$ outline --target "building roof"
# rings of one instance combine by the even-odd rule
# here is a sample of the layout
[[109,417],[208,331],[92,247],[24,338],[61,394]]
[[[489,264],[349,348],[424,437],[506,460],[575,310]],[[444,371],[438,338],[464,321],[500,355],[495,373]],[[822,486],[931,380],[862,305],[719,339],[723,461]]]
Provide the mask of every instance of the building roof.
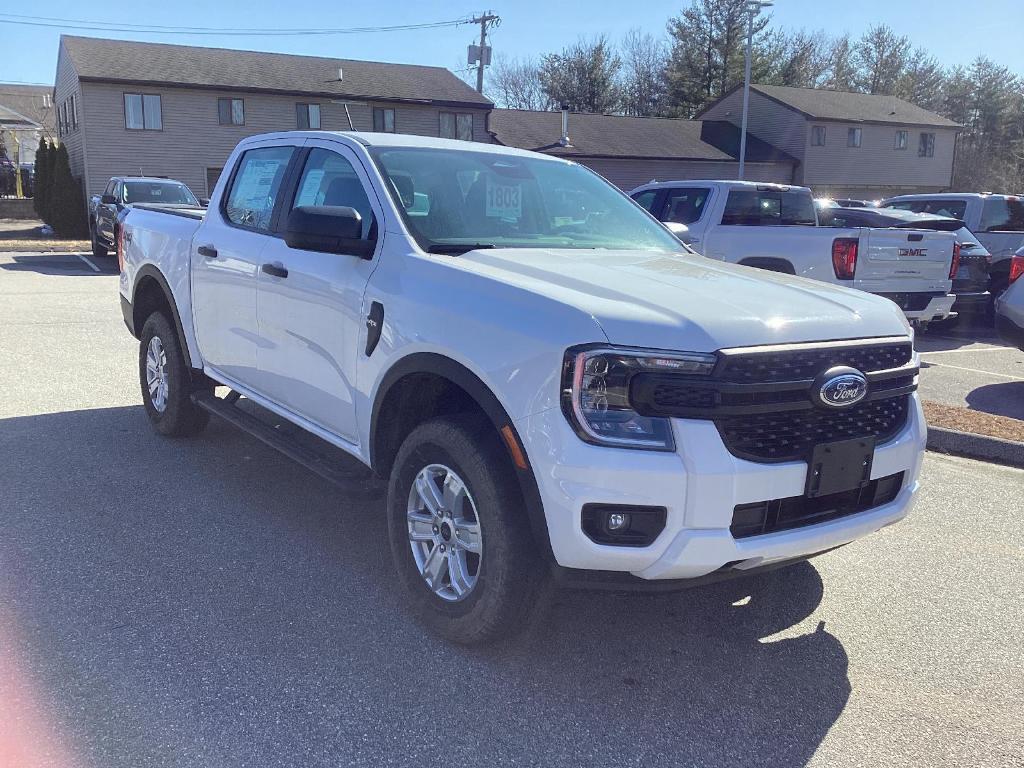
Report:
[[[705,121],[668,118],[652,118],[582,113],[570,113],[568,121],[569,147],[560,146],[562,112],[495,109],[490,113],[489,130],[501,144],[567,157],[641,158],[719,161],[731,161],[738,158],[739,129],[724,121]],[[748,134],[747,160],[751,162],[795,162],[793,157]]]
[[0,83],[0,106],[8,113],[13,113],[47,129],[52,133],[56,133],[56,116],[52,104],[53,87],[46,85],[32,85]]
[[[441,67],[388,63],[236,50],[114,40],[63,35],[61,41],[81,80],[160,85],[176,85],[214,89],[306,94],[330,98],[376,99],[489,107],[491,103],[450,71]],[[338,79],[339,68],[343,79]]]
[[888,123],[958,128],[960,124],[895,96],[770,85],[752,84],[750,88],[813,119],[853,122]]

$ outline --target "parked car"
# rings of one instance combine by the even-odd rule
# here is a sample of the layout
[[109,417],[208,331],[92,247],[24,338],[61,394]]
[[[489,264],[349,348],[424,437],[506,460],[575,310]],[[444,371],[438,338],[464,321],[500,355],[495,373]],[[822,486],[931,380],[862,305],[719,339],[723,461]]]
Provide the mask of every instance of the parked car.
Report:
[[1002,337],[1008,342],[1024,351],[1024,278],[1024,247],[1010,259],[1010,269],[1008,274],[1009,284],[1007,288],[995,302],[997,327]]
[[[230,156],[208,209],[171,210],[143,205],[130,207],[122,223],[121,303],[126,325],[140,341],[139,370],[144,408],[157,432],[167,435],[197,434],[213,412],[331,478],[339,469],[234,402],[241,397],[359,459],[387,480],[388,535],[400,582],[415,613],[432,629],[459,642],[480,642],[515,632],[529,616],[539,585],[551,575],[570,584],[639,589],[690,586],[785,564],[852,541],[903,518],[916,492],[925,439],[910,325],[893,303],[860,291],[713,261],[693,253],[604,179],[576,163],[507,147],[397,134],[296,131],[245,138]],[[362,525],[361,512],[348,511],[345,524]],[[217,384],[233,392],[218,398]]]
[[994,297],[1008,286],[1010,258],[1016,250],[1024,245],[1024,196],[973,193],[935,193],[933,194],[905,195],[882,200],[881,206],[918,212],[943,215],[962,220],[979,241],[992,255],[989,290]]
[[863,208],[870,208],[877,207],[878,201],[865,200],[861,199],[835,198],[826,198],[840,207]]
[[817,200],[819,223],[824,226],[843,227],[883,227],[925,229],[935,229],[939,231],[954,231],[960,249],[959,265],[952,282],[952,293],[957,297],[952,309],[958,313],[989,312],[992,297],[988,291],[991,254],[978,241],[977,237],[957,219],[939,215],[919,213],[893,208],[845,208]]
[[927,230],[899,231],[888,229],[852,228],[841,229],[820,227],[810,189],[803,187],[740,181],[662,181],[641,186],[630,193],[637,202],[666,224],[678,221],[689,228],[686,242],[707,257],[787,273],[879,294],[897,303],[911,321],[921,324],[949,318],[955,298],[951,293],[951,275],[956,273],[956,237],[950,233]]
[[144,203],[187,208],[200,206],[201,202],[184,183],[170,179],[143,177],[112,177],[103,194],[90,196],[89,205],[89,227],[93,255],[99,257],[106,256],[109,251],[116,249],[118,216],[129,204]]

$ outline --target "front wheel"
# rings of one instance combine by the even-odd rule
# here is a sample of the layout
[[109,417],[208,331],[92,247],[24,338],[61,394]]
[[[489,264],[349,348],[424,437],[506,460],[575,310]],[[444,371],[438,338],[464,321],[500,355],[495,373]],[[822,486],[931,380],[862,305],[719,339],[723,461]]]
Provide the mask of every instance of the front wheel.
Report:
[[412,613],[433,632],[460,644],[480,644],[516,634],[526,623],[542,580],[542,564],[528,525],[514,471],[491,425],[483,419],[457,417],[432,420],[414,429],[401,446],[392,469],[388,491],[388,529],[393,558]]
[[152,313],[144,324],[140,340],[139,371],[143,402],[147,414],[157,431],[168,436],[184,436],[196,434],[202,431],[208,423],[209,414],[195,405],[191,398],[193,388],[190,374],[176,333],[167,318],[160,312]]

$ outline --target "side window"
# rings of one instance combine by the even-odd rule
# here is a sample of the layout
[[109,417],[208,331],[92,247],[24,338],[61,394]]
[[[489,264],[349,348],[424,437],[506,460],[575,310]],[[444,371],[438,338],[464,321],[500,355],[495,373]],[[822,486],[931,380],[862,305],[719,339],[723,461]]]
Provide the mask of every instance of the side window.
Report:
[[653,208],[659,190],[646,190],[646,191],[639,193],[633,197],[634,201],[650,213],[657,215]]
[[811,143],[812,146],[824,146],[826,141],[826,131],[825,126],[812,126]]
[[710,188],[685,188],[669,190],[666,197],[664,221],[688,225],[698,221],[702,215],[704,206],[710,194]]
[[298,186],[293,207],[322,205],[327,206],[345,206],[353,208],[359,213],[362,220],[362,236],[365,240],[370,235],[374,220],[374,215],[362,183],[350,162],[338,153],[321,148],[313,148],[308,155]]
[[933,133],[922,132],[919,136],[919,146],[918,155],[921,157],[934,157],[935,134]]
[[296,103],[296,123],[297,129],[303,130],[312,129],[318,130],[321,128],[320,111],[320,105],[313,103]]
[[848,147],[853,147],[857,148],[861,147],[862,139],[862,128],[848,128]]
[[115,194],[115,188],[118,182],[111,180],[103,194],[106,195],[111,195]]
[[288,164],[294,151],[294,147],[267,147],[247,151],[241,157],[224,206],[224,214],[230,222],[237,225],[262,231],[269,230],[271,217]]
[[980,225],[980,230],[986,232],[1009,232],[1024,231],[1024,200],[1014,197],[999,197],[987,199],[983,206]]
[[805,193],[781,190],[765,189],[749,190],[732,190],[728,196],[721,224],[726,225],[752,226],[795,225],[813,225],[817,222],[812,198]]
[[908,141],[908,130],[897,130],[895,136],[895,150],[903,150],[907,149]]
[[395,110],[390,108],[373,108],[373,128],[374,132],[396,133],[395,120]]

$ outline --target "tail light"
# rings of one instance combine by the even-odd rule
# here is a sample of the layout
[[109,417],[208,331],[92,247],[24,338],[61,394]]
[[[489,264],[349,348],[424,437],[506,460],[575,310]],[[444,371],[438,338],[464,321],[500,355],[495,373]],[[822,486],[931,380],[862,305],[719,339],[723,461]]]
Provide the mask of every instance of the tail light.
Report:
[[953,252],[949,276],[950,280],[954,278],[959,269],[961,256],[961,243],[954,243],[953,248]]
[[836,278],[843,280],[852,280],[855,275],[858,252],[858,238],[835,238],[832,245],[832,261]]
[[1011,284],[1023,275],[1024,275],[1024,256],[1016,255],[1011,258],[1008,280],[1008,284]]
[[125,226],[120,226],[118,230],[116,245],[116,253],[120,272],[124,270],[125,248],[126,239],[125,236]]

